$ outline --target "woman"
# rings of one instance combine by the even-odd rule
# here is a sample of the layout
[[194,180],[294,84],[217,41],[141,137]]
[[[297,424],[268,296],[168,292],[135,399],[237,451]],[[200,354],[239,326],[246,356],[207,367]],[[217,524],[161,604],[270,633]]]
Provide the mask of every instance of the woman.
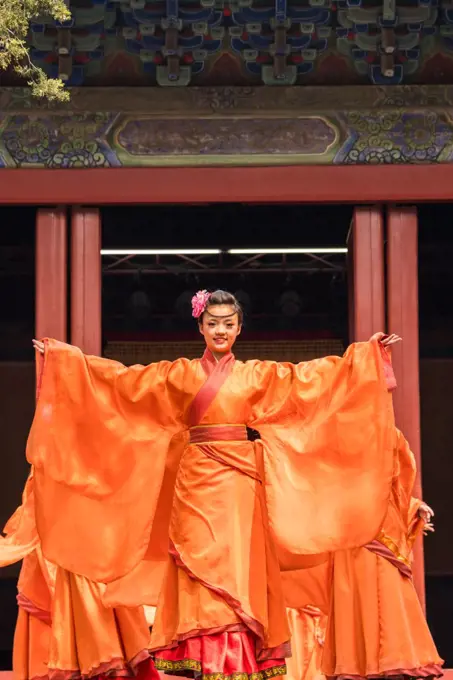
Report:
[[408,678],[429,678],[442,676],[442,661],[438,654],[417,596],[412,579],[412,550],[415,539],[420,532],[432,530],[432,510],[424,503],[411,496],[416,474],[415,460],[407,442],[401,433],[397,431],[395,469],[388,509],[383,526],[375,539],[362,548],[338,551],[332,556],[331,602],[321,669],[328,676],[366,678],[404,676]]
[[[201,291],[193,299],[193,311],[207,347],[201,360],[167,362],[127,368],[113,361],[83,355],[78,349],[53,340],[33,343],[42,356],[39,367],[37,407],[26,450],[32,471],[22,505],[10,523],[0,555],[1,563],[25,557],[19,597],[22,614],[15,646],[16,667],[25,680],[33,675],[29,668],[45,668],[49,677],[91,677],[101,674],[128,676],[133,672],[152,673],[151,657],[158,669],[175,674],[243,680],[284,675],[290,645],[281,574],[322,564],[332,550],[357,547],[374,539],[384,518],[392,476],[395,432],[389,386],[393,385],[387,347],[400,339],[379,334],[366,343],[352,344],[343,358],[331,357],[295,365],[263,361],[238,362],[230,351],[242,326],[242,309],[230,293]],[[47,637],[33,638],[31,618],[47,623]],[[144,607],[158,607],[150,637]],[[302,593],[296,607],[306,606]]]
[[333,553],[327,563],[312,568],[294,572],[286,572],[282,575],[287,605],[292,606],[303,599],[314,604],[300,609],[290,608],[288,612],[291,634],[292,657],[287,664],[290,680],[313,680],[321,678],[371,678],[386,677],[429,678],[442,676],[442,663],[430,633],[413,584],[411,570],[412,550],[417,534],[433,531],[432,521],[433,511],[424,503],[411,496],[416,470],[414,457],[402,434],[397,432],[395,467],[389,506],[384,523],[376,539],[363,547]]

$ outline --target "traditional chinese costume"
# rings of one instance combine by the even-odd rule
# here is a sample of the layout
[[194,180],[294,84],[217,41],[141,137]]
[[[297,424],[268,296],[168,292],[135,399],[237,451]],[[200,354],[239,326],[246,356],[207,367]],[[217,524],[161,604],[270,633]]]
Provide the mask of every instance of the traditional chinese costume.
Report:
[[412,581],[411,557],[414,540],[425,524],[418,514],[420,502],[411,496],[416,473],[415,460],[407,442],[401,433],[397,432],[395,467],[389,506],[384,523],[375,540],[361,548],[337,552],[332,556],[331,601],[322,665],[322,669],[327,676],[336,676],[340,678],[413,677],[419,678],[440,677],[442,661],[438,655]]
[[[391,370],[385,349],[375,340],[350,346],[343,358],[330,357],[296,365],[263,361],[238,362],[230,353],[217,362],[208,350],[201,360],[181,360],[127,368],[111,360],[85,356],[74,347],[48,339],[38,381],[39,397],[26,453],[32,466],[22,505],[8,524],[0,551],[0,565],[25,558],[19,584],[19,616],[15,646],[15,672],[20,680],[43,676],[65,679],[105,674],[127,676],[133,671],[152,672],[151,658],[158,669],[190,676],[249,678],[270,677],[286,673],[284,658],[290,656],[290,636],[283,593],[285,574],[324,564],[331,551],[365,545],[378,535],[387,509],[394,464],[395,432],[390,394]],[[145,606],[158,607],[150,635]],[[310,605],[301,587],[296,608]]]

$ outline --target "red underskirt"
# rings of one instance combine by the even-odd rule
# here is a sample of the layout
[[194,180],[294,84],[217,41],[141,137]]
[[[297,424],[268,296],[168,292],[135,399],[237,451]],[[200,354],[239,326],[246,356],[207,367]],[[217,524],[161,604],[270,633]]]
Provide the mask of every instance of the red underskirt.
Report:
[[205,680],[225,680],[233,675],[235,680],[260,680],[286,675],[286,666],[284,658],[276,658],[258,662],[256,658],[256,637],[249,631],[225,631],[220,633],[201,635],[180,641],[175,647],[154,652],[154,661],[157,669],[168,674],[176,674],[188,677],[200,677]]
[[[130,666],[121,668],[113,666],[111,668],[107,668],[102,672],[98,673],[96,672],[88,677],[92,680],[105,680],[133,678],[135,680],[161,680],[161,676],[155,667],[154,663],[146,649],[139,655],[145,657],[144,660]],[[74,680],[74,672],[66,672],[66,675],[57,676],[62,680]],[[49,680],[49,676],[45,676],[45,678],[34,678],[31,680]],[[52,680],[52,676],[50,676],[50,680]],[[82,676],[85,678],[88,676]],[[55,677],[53,680],[57,680]]]

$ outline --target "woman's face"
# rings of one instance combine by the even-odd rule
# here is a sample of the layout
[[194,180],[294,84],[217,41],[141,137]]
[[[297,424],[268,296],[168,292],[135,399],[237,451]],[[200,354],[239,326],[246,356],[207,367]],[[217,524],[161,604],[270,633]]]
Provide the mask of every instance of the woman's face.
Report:
[[203,314],[199,329],[204,338],[208,349],[215,355],[221,355],[230,351],[237,337],[241,331],[241,326],[239,323],[238,315],[233,306],[229,305],[209,305]]

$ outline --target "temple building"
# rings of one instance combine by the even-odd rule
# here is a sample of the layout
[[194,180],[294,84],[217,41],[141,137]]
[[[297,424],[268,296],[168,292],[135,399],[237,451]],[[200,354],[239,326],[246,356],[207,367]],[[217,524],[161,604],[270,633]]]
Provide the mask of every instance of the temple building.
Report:
[[[61,77],[70,91],[70,102],[59,104],[35,98],[13,72],[0,73],[0,272],[1,276],[0,351],[0,421],[4,435],[1,521],[16,507],[26,472],[24,447],[35,404],[32,337],[53,337],[129,364],[200,354],[201,342],[190,315],[190,297],[196,289],[222,287],[235,292],[245,307],[246,323],[236,356],[299,361],[342,351],[350,341],[367,339],[381,329],[404,337],[393,353],[398,388],[394,397],[397,423],[411,442],[420,470],[416,491],[436,510],[436,533],[416,545],[414,579],[446,667],[453,668],[450,632],[453,622],[453,554],[449,547],[453,528],[450,495],[453,484],[453,422],[448,394],[453,380],[453,272],[453,7],[443,0],[70,0],[71,20],[63,25],[42,17],[31,23],[28,39],[32,61],[52,77]],[[17,570],[12,568],[0,574],[0,661],[4,671],[10,670]]]

